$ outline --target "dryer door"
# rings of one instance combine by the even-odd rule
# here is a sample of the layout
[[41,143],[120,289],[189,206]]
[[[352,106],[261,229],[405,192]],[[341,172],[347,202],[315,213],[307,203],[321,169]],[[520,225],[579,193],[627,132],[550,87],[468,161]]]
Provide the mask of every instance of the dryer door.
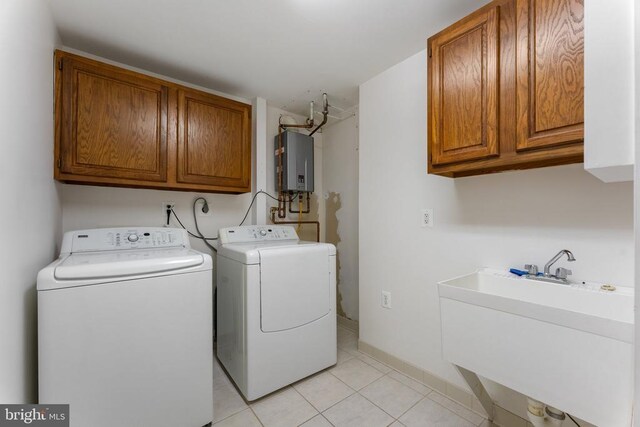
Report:
[[298,327],[318,319],[326,315],[331,311],[330,300],[329,250],[327,245],[310,245],[300,246],[296,245],[278,248],[259,249],[260,258],[261,329],[265,332],[275,332]]

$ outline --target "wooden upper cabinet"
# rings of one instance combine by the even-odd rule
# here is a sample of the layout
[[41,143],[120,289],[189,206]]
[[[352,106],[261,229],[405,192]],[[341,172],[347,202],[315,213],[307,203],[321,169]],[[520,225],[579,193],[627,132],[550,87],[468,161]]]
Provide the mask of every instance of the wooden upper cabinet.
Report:
[[251,105],[231,100],[153,77],[61,51],[56,51],[56,104],[55,157],[54,178],[71,183],[210,192],[242,193],[251,191]]
[[167,128],[168,120],[167,103],[168,87],[157,81],[120,69],[73,56],[68,56],[58,52],[57,65],[61,69],[58,97],[59,146],[58,169],[62,173],[84,176],[107,177],[137,181],[166,181],[167,165]]
[[517,0],[518,49],[517,73],[518,77],[517,96],[517,146],[518,150],[561,145],[583,140],[584,106],[584,9],[582,0]]
[[473,15],[459,25],[450,27],[430,40],[430,106],[431,156],[433,165],[439,165],[499,155],[498,132],[498,88],[499,84],[498,51],[498,8],[492,8]]
[[237,188],[240,191],[250,191],[251,159],[250,114],[252,109],[249,105],[197,91],[182,89],[178,91],[178,145],[177,182]]
[[584,58],[584,17],[582,0],[495,0],[428,39],[428,172],[445,176],[455,177],[583,162]]

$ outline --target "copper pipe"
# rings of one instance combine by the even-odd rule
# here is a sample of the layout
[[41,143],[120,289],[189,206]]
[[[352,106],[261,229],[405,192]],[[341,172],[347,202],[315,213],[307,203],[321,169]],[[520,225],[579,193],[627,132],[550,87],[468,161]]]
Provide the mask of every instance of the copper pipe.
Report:
[[[301,213],[306,214],[310,213],[310,193],[306,191],[306,209],[301,211],[299,210],[294,210],[293,211],[292,206],[294,199],[290,198],[289,203],[289,210],[288,208],[289,213]],[[303,196],[299,193],[296,198]]]
[[318,221],[300,221],[302,222],[294,221],[279,221],[275,219],[275,215],[276,209],[277,208],[273,207],[271,209],[271,221],[272,223],[277,225],[286,224],[312,224],[316,226],[316,241],[320,243],[320,222]]
[[284,198],[284,193],[279,193],[278,198],[278,209],[277,207],[278,213],[278,217],[281,218],[286,218],[286,201]]
[[310,129],[313,127],[313,123],[312,121],[308,123],[303,125],[295,124],[297,125],[280,124],[279,127],[284,129],[289,128],[301,128]]
[[279,128],[278,139],[278,180],[277,184],[278,188],[278,218],[286,218],[286,201],[282,190],[283,186],[283,155],[282,132],[282,127],[280,124]]
[[[277,210],[278,214],[278,218],[282,219],[286,218],[287,202],[289,202],[289,212],[302,214],[303,213],[310,213],[310,206],[309,195],[307,195],[307,209],[303,211],[293,211],[291,207],[293,200],[290,194],[288,200],[285,193],[283,190],[283,152],[282,133],[288,128],[292,128],[313,129],[314,125],[313,110],[313,102],[311,102],[310,109],[310,118],[307,119],[305,124],[300,125],[298,124],[289,125],[280,123],[281,117],[279,121],[278,134],[278,146],[277,150],[278,164],[278,177],[277,181],[278,199],[278,206]],[[326,114],[323,123],[315,129],[312,133],[318,130],[326,121]],[[325,111],[327,109],[326,93],[325,96]],[[272,209],[272,218],[275,218],[275,214]],[[318,240],[319,238],[319,223],[318,225]]]

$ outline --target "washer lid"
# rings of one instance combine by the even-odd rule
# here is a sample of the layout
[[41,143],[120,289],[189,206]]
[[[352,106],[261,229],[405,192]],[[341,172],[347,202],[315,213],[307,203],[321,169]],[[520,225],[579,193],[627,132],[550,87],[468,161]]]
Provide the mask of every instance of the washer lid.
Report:
[[[128,276],[134,276],[164,272],[198,266],[204,263],[204,255],[189,249],[179,248],[175,249],[135,250],[103,252],[91,252],[71,254],[59,263],[55,268],[53,276],[54,280],[86,280]],[[64,286],[51,286],[50,289]]]

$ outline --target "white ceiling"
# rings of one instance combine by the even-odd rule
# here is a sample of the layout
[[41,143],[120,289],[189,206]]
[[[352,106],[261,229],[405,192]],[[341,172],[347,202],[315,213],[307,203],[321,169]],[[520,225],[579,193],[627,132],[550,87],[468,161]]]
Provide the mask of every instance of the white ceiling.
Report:
[[322,92],[327,91],[331,105],[345,109],[358,103],[358,85],[424,48],[429,36],[484,4],[487,0],[49,0],[64,45],[113,60],[230,94],[250,99],[259,96],[267,99],[270,104],[289,111],[305,114],[309,100],[319,100]]

